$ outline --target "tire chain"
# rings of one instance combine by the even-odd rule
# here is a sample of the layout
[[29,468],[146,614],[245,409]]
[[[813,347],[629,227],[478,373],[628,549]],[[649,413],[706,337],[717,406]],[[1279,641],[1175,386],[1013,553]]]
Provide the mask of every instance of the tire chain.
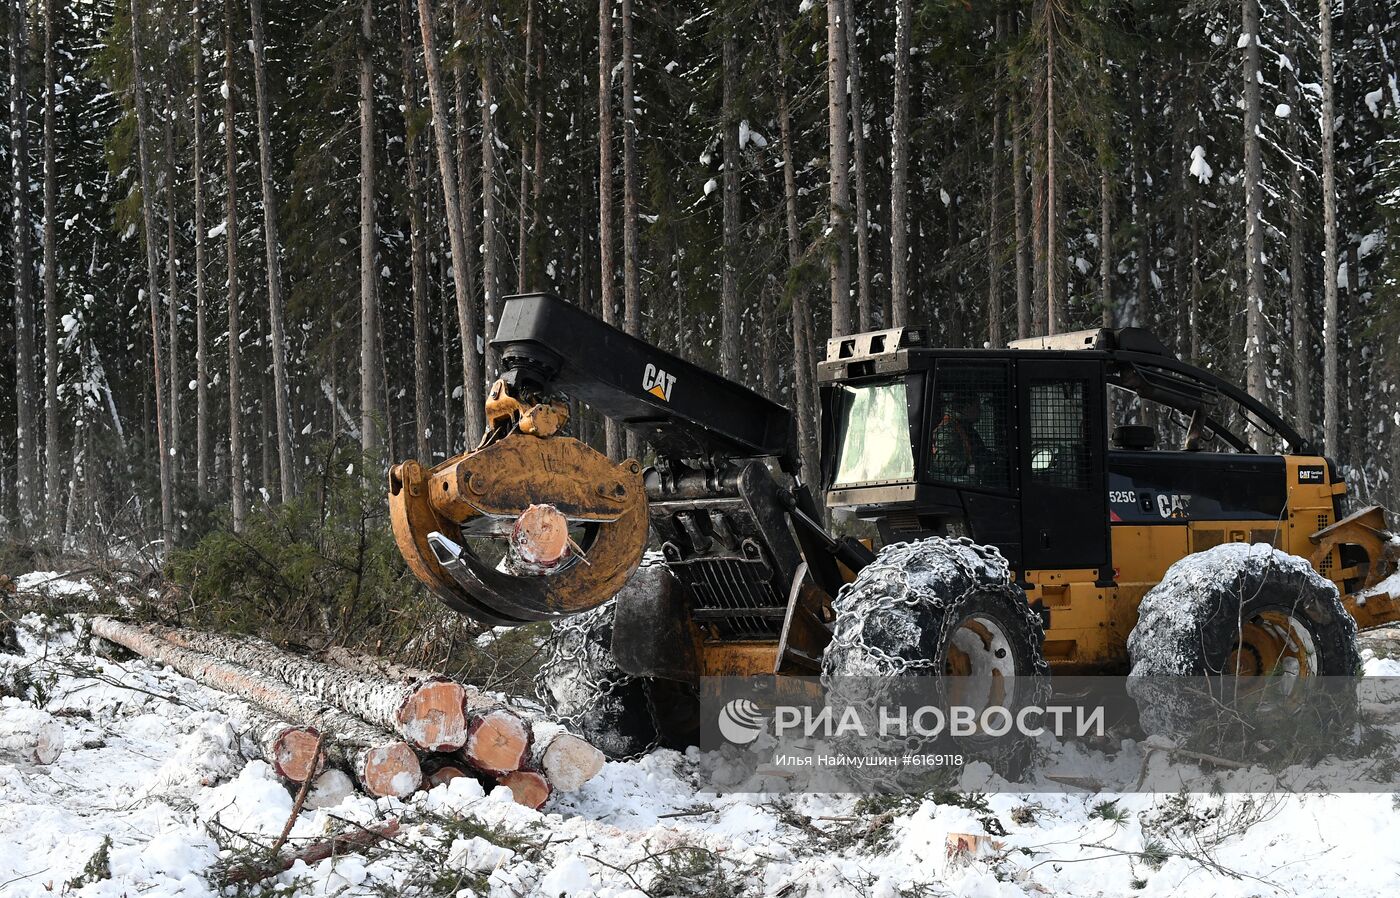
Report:
[[[835,601],[836,619],[826,657],[856,652],[871,660],[881,680],[910,676],[940,676],[933,658],[905,658],[867,640],[862,623],[882,611],[912,617],[922,605],[934,609],[956,608],[972,593],[1000,581],[1011,589],[1010,565],[999,550],[964,537],[953,538],[933,537],[922,540],[891,544],[881,549],[874,563],[888,568],[877,573],[902,579],[896,588],[855,592],[854,581],[843,586]],[[821,679],[828,695],[858,708],[863,719],[874,719],[877,707],[885,700],[883,689],[868,690],[864,677],[843,686],[837,685],[837,675],[824,665]],[[968,589],[950,598],[935,593],[908,578],[910,570],[928,570],[930,561],[957,564],[962,577],[971,583]],[[853,788],[888,788],[886,777],[862,769],[843,770]],[[943,616],[940,622],[938,644],[945,642],[958,622],[953,616]],[[923,750],[922,744],[896,737],[886,750]],[[1031,647],[1032,671],[1045,669],[1039,642]],[[1037,698],[1042,698],[1049,693],[1049,684],[1042,676],[1034,687]],[[1040,626],[1039,616],[1026,604],[1025,613],[1035,621],[1034,633]],[[899,780],[905,788],[918,788],[918,784]],[[862,743],[852,749],[865,752],[870,747]],[[962,550],[970,551],[971,559]]]
[[[967,537],[948,538],[933,537],[923,540],[890,544],[880,551],[874,564],[891,565],[890,573],[905,573],[904,590],[891,590],[872,595],[864,592],[858,601],[850,599],[854,582],[842,587],[835,601],[836,619],[833,629],[833,640],[826,650],[858,651],[877,661],[886,676],[901,676],[925,672],[936,675],[933,659],[909,659],[903,658],[865,640],[863,627],[859,624],[879,611],[908,612],[923,604],[938,609],[958,606],[971,591],[987,586],[987,573],[1010,584],[1010,564],[996,547],[980,544]],[[908,581],[909,562],[915,559],[933,557],[958,563],[964,576],[974,584],[970,589],[952,598],[936,595]],[[983,570],[976,570],[955,553],[946,550],[950,544],[968,549],[979,560]],[[1032,646],[1033,667],[1038,669],[1043,662],[1041,645]],[[945,618],[939,637],[941,643],[956,622]],[[1035,616],[1027,604],[1026,614]]]
[[[578,615],[553,622],[546,641],[547,653],[537,671],[534,681],[536,697],[556,721],[578,735],[584,733],[582,722],[616,691],[634,682],[646,680],[618,670],[612,656],[610,641],[603,638],[603,630],[611,628],[615,602],[611,599],[601,606]],[[573,680],[589,695],[588,702],[567,714],[558,714],[549,685],[558,678]],[[659,719],[650,690],[643,687],[652,732],[657,733]],[[647,552],[637,569],[666,564],[660,553]],[[658,736],[654,737],[639,754],[646,754],[658,746]]]

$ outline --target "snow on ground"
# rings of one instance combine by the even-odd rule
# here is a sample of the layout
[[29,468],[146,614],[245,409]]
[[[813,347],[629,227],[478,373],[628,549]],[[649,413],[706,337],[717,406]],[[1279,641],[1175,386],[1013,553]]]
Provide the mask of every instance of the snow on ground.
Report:
[[[475,781],[459,779],[405,802],[359,798],[301,815],[291,832],[294,845],[350,824],[400,818],[403,828],[393,842],[369,852],[296,867],[267,883],[286,895],[584,896],[638,898],[650,895],[880,896],[1215,896],[1379,894],[1400,878],[1400,813],[1391,795],[1168,795],[998,794],[939,801],[826,796],[715,795],[697,789],[713,758],[662,750],[628,763],[609,763],[601,775],[575,794],[556,796],[542,814],[513,804],[503,789],[486,796]],[[240,702],[143,660],[115,662],[96,657],[70,632],[48,632],[36,617],[21,627],[22,656],[0,655],[0,669],[25,669],[34,701],[61,720],[68,750],[49,767],[0,758],[0,895],[10,898],[65,896],[166,898],[218,895],[210,871],[250,845],[275,841],[289,815],[293,799],[262,761],[244,761],[236,752]],[[995,831],[987,856],[962,864],[945,858],[948,833],[985,834]]]

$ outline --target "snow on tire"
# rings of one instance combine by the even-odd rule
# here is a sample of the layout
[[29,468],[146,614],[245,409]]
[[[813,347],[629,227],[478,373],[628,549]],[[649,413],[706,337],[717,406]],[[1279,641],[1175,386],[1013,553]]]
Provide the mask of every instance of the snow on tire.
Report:
[[1360,670],[1355,623],[1343,607],[1334,585],[1315,571],[1307,561],[1264,544],[1229,543],[1176,561],[1140,604],[1139,619],[1127,642],[1132,668],[1128,685],[1144,731],[1211,754],[1268,761],[1255,753],[1270,746],[1287,748],[1290,757],[1319,756],[1351,733],[1356,714],[1354,690],[1344,678]]
[[[934,677],[930,684],[940,691],[939,701],[948,704],[1030,705],[1049,696],[1049,666],[1042,655],[1043,625],[1021,590],[1011,581],[1009,566],[997,550],[966,539],[933,538],[885,547],[836,597],[832,640],[823,657],[822,681],[836,702],[855,702],[867,707],[899,691],[901,677]],[[974,737],[956,742],[971,761],[984,760],[1004,774],[1014,775],[1029,761],[1033,745],[1026,739]]]
[[1188,556],[1175,563],[1140,603],[1138,621],[1127,642],[1134,677],[1270,673],[1336,676],[1353,675],[1360,667],[1355,623],[1343,607],[1334,585],[1317,573],[1307,561],[1264,544],[1230,543]]

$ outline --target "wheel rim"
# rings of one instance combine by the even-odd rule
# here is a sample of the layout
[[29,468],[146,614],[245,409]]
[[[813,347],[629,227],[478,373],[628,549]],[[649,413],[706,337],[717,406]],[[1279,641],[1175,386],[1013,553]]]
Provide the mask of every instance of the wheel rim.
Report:
[[1016,674],[1011,642],[1001,625],[994,619],[985,615],[972,615],[963,619],[953,631],[947,648],[943,674],[953,679],[949,697],[956,704],[968,705],[979,710],[988,706],[1006,704],[1012,681]]
[[1298,616],[1287,610],[1270,610],[1258,613],[1243,624],[1235,645],[1226,660],[1225,673],[1241,677],[1258,676],[1273,676],[1292,679],[1317,675],[1319,660],[1316,645],[1309,630]]

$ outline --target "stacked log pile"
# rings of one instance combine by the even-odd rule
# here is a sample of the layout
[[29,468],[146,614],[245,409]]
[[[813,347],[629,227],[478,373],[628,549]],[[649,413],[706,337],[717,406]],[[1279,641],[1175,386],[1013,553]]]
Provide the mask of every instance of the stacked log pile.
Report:
[[490,786],[505,785],[518,802],[537,809],[555,792],[578,789],[601,770],[604,756],[596,748],[552,723],[535,721],[476,689],[427,672],[347,652],[332,653],[324,662],[288,652],[262,640],[96,618],[91,629],[95,635],[169,666],[199,683],[237,695],[251,705],[243,753],[264,760],[292,786],[312,780],[311,795],[329,804],[347,788],[346,771],[368,795],[402,797],[460,776],[474,776]]

